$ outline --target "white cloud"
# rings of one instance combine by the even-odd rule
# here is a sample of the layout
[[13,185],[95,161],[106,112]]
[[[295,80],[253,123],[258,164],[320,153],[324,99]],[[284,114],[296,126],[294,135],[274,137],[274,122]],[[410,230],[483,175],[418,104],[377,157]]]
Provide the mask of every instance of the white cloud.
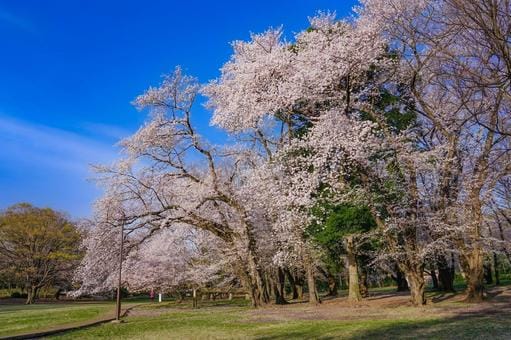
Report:
[[0,160],[12,162],[21,162],[25,164],[31,164],[35,167],[50,167],[84,174],[88,173],[89,164],[109,163],[116,159],[118,155],[115,147],[96,139],[68,131],[44,125],[36,124],[18,120],[5,116],[0,116]]
[[86,122],[81,125],[85,131],[89,134],[95,135],[99,137],[103,137],[106,139],[116,142],[130,135],[132,133],[125,129],[120,127],[107,124]]

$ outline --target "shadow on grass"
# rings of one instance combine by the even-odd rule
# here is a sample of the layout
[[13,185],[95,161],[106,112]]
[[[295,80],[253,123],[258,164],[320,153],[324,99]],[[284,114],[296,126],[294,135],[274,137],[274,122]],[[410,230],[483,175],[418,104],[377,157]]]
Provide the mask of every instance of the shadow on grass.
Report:
[[394,324],[376,328],[363,330],[354,335],[349,339],[422,339],[426,338],[443,339],[498,339],[509,338],[511,333],[511,323],[509,323],[509,315],[505,316],[499,315],[478,315],[462,318],[457,316],[438,320],[434,320],[394,323]]
[[[255,338],[268,340],[299,339],[387,339],[509,339],[511,335],[511,324],[509,320],[511,314],[503,315],[496,315],[482,314],[480,315],[458,316],[441,319],[419,320],[389,320],[385,322],[369,322],[362,327],[351,330],[343,329],[343,325],[325,325],[318,328],[314,326],[308,327],[300,327],[279,332],[273,331],[271,335],[260,335]],[[341,335],[345,330],[350,335]],[[347,323],[346,328],[354,327]]]
[[[455,309],[452,315],[441,318],[417,319],[391,319],[372,320],[338,323],[320,322],[316,324],[302,325],[273,330],[271,334],[260,334],[256,339],[275,340],[292,338],[296,339],[419,339],[511,339],[511,297],[509,292],[492,290],[486,301],[480,304],[467,304],[463,307]],[[437,294],[435,298],[445,301],[457,296],[455,293]]]

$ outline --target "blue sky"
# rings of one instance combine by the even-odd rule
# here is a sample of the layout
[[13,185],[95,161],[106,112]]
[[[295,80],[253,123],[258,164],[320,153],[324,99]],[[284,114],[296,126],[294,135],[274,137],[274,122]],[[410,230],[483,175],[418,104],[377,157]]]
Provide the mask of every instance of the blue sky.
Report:
[[[76,218],[90,215],[92,202],[102,192],[89,179],[93,176],[88,165],[95,163],[110,163],[118,157],[115,144],[119,139],[132,133],[143,123],[145,116],[130,105],[135,96],[151,85],[157,85],[162,74],[170,72],[177,64],[203,82],[217,77],[221,66],[231,56],[230,42],[237,39],[247,40],[251,32],[260,32],[271,26],[283,26],[289,36],[307,26],[307,17],[319,10],[333,10],[341,17],[350,13],[355,0],[281,1],[182,1],[46,0],[0,0],[0,208],[23,201],[64,211]],[[194,116],[204,134],[215,142],[222,142],[222,133],[208,127],[210,114],[199,107]]]

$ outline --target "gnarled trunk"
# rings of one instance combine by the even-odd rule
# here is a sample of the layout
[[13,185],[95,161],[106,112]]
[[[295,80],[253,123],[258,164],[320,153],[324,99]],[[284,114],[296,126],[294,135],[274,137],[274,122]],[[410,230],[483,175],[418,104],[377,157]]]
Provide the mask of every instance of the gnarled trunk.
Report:
[[466,254],[465,259],[467,287],[466,294],[466,302],[481,302],[484,297],[484,291],[483,278],[484,274],[483,265],[483,255],[481,247],[476,246],[473,250]]
[[405,273],[410,289],[411,301],[414,306],[420,306],[426,304],[425,295],[425,282],[422,270],[414,269],[416,270],[410,270]]

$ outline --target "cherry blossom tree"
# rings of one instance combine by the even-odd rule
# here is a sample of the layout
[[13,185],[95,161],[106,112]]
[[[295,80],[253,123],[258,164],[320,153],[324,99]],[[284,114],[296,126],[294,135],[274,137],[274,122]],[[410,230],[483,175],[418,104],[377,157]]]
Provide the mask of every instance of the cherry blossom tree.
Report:
[[506,36],[510,26],[509,5],[507,1],[423,0],[409,1],[394,0],[390,1],[365,0],[362,12],[367,21],[378,23],[390,44],[402,58],[396,70],[412,93],[422,125],[428,127],[430,132],[425,139],[427,147],[442,154],[436,174],[428,180],[432,213],[436,214],[438,223],[443,224],[444,234],[456,235],[453,239],[461,256],[460,260],[468,281],[467,298],[472,301],[479,301],[483,296],[483,254],[486,248],[485,235],[482,228],[485,220],[484,210],[494,195],[495,186],[499,179],[509,177],[509,137],[506,133],[509,122],[509,40]]
[[[238,267],[231,270],[237,273],[252,297],[254,307],[266,302],[267,298],[263,295],[264,287],[255,233],[265,225],[256,211],[247,211],[244,198],[238,191],[244,169],[257,159],[256,155],[240,151],[235,147],[223,148],[210,145],[197,133],[191,122],[191,111],[199,86],[195,79],[182,74],[177,67],[173,74],[164,78],[160,87],[149,89],[134,102],[137,107],[150,109],[150,119],[136,134],[120,142],[126,157],[112,166],[98,166],[99,181],[106,189],[105,197],[98,206],[99,222],[108,231],[110,226],[123,223],[126,235],[137,244],[145,242],[162,229],[183,225],[211,233],[229,247],[231,256],[237,258],[232,263]],[[110,216],[104,212],[110,209],[110,202],[115,202],[123,213],[118,216]],[[98,242],[90,240],[96,246],[104,241]]]
[[[320,302],[315,282],[324,252],[310,237],[309,226],[325,224],[313,211],[319,207],[344,205],[368,207],[382,240],[377,262],[398,264],[397,272],[405,274],[415,306],[425,304],[425,264],[436,263],[442,273],[452,272],[446,263],[457,257],[468,282],[468,300],[480,300],[483,296],[483,257],[490,250],[510,249],[505,237],[494,237],[509,215],[505,203],[511,171],[509,28],[511,24],[508,0],[362,0],[354,17],[339,21],[333,13],[321,12],[309,19],[310,26],[287,41],[282,27],[251,36],[250,41],[235,41],[231,59],[222,67],[219,78],[202,87],[178,68],[156,88],[151,87],[133,103],[150,114],[148,120],[134,135],[120,142],[124,157],[114,165],[96,167],[106,195],[97,203],[94,230],[84,243],[87,253],[78,276],[84,290],[102,289],[113,284],[110,272],[115,262],[119,228],[123,227],[127,248],[126,283],[135,290],[150,284],[166,290],[183,285],[197,287],[211,281],[219,284],[220,277],[237,277],[250,294],[254,307],[268,302],[273,294],[277,303],[284,303],[285,272],[294,287],[293,272],[306,274],[310,303]],[[211,145],[197,131],[190,116],[199,91],[208,98],[207,105],[213,112],[211,123],[227,131],[236,141],[225,145]],[[348,237],[349,249],[355,250],[354,238]]]

